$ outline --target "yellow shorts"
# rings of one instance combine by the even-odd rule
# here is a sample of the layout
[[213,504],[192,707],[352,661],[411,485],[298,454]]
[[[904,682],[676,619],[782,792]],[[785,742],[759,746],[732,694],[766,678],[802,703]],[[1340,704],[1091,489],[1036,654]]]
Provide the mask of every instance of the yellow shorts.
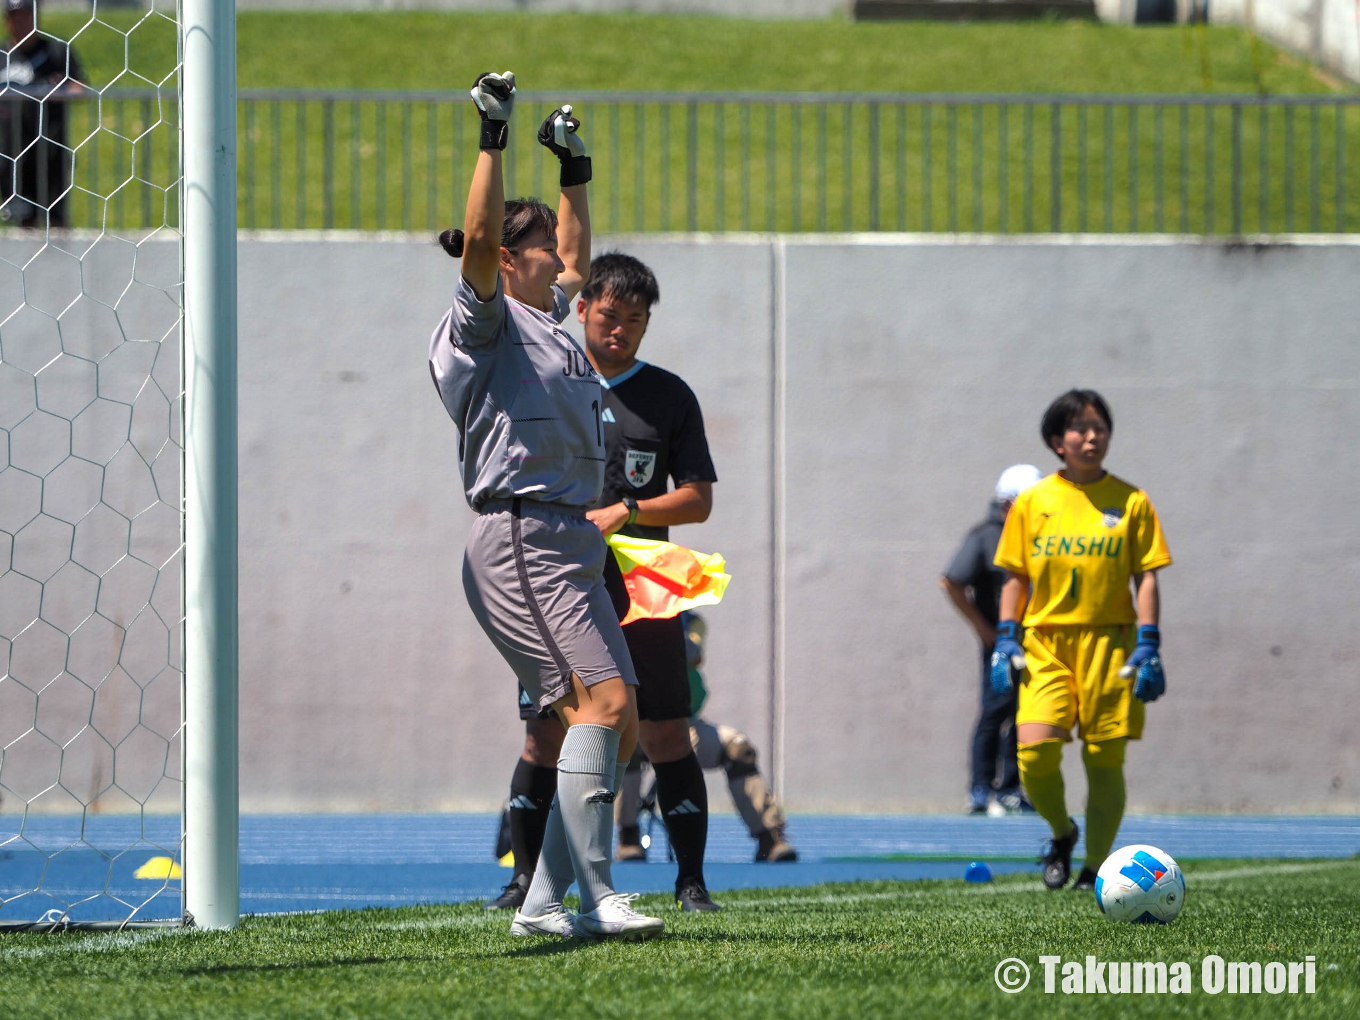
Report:
[[1019,688],[1016,726],[1026,723],[1045,723],[1070,731],[1075,725],[1082,740],[1095,742],[1122,737],[1141,739],[1146,706],[1132,696],[1132,680],[1117,675],[1135,643],[1136,628],[1131,625],[1105,627],[1058,627],[1027,630],[1023,641],[1028,668]]

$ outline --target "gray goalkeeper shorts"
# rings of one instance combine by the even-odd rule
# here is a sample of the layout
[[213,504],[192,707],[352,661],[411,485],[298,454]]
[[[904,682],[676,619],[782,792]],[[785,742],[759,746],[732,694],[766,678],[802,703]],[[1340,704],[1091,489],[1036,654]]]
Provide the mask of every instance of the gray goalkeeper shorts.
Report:
[[570,692],[573,672],[586,687],[616,676],[633,686],[637,681],[626,643],[602,575],[608,548],[597,526],[585,518],[584,510],[516,498],[490,501],[474,523],[467,542],[463,568],[464,588],[473,614],[534,702],[546,708]]

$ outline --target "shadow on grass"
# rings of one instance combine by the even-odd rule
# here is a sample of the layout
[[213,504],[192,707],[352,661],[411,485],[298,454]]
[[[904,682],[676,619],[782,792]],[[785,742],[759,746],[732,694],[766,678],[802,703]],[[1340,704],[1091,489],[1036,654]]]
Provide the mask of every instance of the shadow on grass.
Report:
[[545,937],[530,944],[522,944],[510,949],[497,952],[488,952],[480,954],[484,957],[507,958],[524,958],[547,957],[568,953],[597,943],[591,940],[550,939]]
[[234,964],[217,966],[185,968],[177,972],[183,976],[206,976],[249,973],[261,974],[369,966],[412,963],[437,963],[447,958],[436,955],[411,955],[382,957],[369,955],[365,957],[352,957],[291,963]]
[[782,940],[779,933],[765,932],[737,932],[725,930],[669,930],[651,939],[638,941],[616,939],[544,940],[504,950],[488,950],[466,956],[486,959],[526,958],[547,957],[603,946],[636,946],[640,947],[683,944],[697,947],[708,945],[730,946],[736,944],[765,945]]

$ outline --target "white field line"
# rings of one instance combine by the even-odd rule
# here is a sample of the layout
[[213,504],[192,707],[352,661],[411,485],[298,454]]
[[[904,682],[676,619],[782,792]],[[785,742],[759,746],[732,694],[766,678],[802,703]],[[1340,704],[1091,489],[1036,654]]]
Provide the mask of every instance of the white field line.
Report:
[[1324,870],[1347,866],[1355,866],[1357,862],[1353,859],[1339,859],[1331,861],[1270,865],[1250,866],[1214,872],[1193,873],[1191,877],[1193,883],[1225,881],[1268,875],[1290,874]]
[[[166,928],[150,930],[108,933],[79,940],[65,940],[62,932],[44,936],[56,940],[52,945],[0,949],[0,960],[36,959],[64,954],[113,952],[137,948],[164,938],[193,936],[195,929]],[[791,896],[761,900],[749,905],[758,909],[894,901],[939,896],[944,890],[909,889],[845,895]],[[1265,876],[1314,872],[1355,865],[1356,861],[1345,859],[1332,861],[1253,866],[1192,873],[1190,884],[1215,883]],[[365,931],[432,931],[502,925],[508,926],[509,918],[505,914],[481,912],[444,918],[428,918],[371,923],[360,926]],[[1001,885],[980,885],[948,890],[951,895],[993,896],[1036,892],[1044,888],[1041,882],[1024,882]],[[258,916],[282,917],[312,915],[328,911],[303,911]],[[746,890],[733,890],[728,895],[738,895]]]
[[498,911],[443,918],[428,918],[388,922],[367,926],[365,930],[392,931],[435,931],[443,929],[469,928],[500,924],[508,928],[513,915]]
[[106,933],[78,939],[62,932],[44,933],[43,938],[55,940],[51,945],[30,946],[0,949],[0,960],[37,959],[56,955],[117,952],[134,948],[172,936],[182,935],[188,929],[165,928]]
[[[1332,861],[1253,866],[1193,873],[1188,878],[1189,885],[1222,882],[1271,875],[1302,873],[1356,865],[1354,860],[1345,859]],[[764,899],[752,905],[758,908],[865,902],[933,897],[940,895],[943,890],[937,889],[909,889],[845,895],[792,896],[775,899]],[[1024,882],[1001,885],[985,884],[947,890],[951,895],[962,891],[965,895],[986,896],[1027,893],[1045,889],[1041,882]]]

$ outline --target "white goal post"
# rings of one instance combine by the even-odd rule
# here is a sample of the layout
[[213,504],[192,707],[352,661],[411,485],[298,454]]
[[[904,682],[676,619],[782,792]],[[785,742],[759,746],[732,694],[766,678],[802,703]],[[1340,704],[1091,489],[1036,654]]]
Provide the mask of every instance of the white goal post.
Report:
[[185,908],[197,926],[214,928],[235,927],[239,917],[237,518],[237,470],[236,61],[235,0],[184,0],[182,10],[183,74],[185,334],[185,805],[184,810]]

